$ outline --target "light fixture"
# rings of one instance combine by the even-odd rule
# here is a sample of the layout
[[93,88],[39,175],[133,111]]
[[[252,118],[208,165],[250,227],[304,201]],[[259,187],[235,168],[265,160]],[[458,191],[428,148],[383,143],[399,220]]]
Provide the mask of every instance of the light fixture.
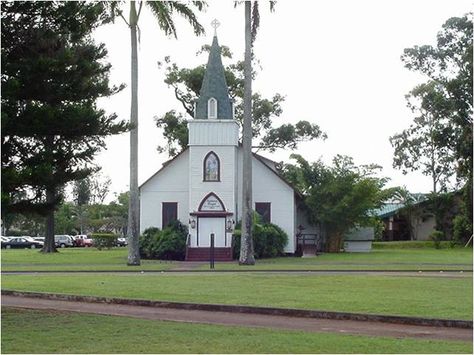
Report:
[[235,224],[234,220],[228,219],[227,222],[227,229],[228,231],[232,231],[233,227],[233,224]]
[[196,225],[196,223],[195,219],[190,219],[189,222],[190,227],[193,229],[195,229]]

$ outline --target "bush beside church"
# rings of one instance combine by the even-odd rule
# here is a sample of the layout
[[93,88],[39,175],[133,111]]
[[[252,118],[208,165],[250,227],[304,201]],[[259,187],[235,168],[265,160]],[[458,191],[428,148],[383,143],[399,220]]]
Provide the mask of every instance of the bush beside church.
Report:
[[[175,221],[163,230],[155,227],[146,229],[140,239],[139,245],[141,257],[145,259],[178,260],[184,260],[186,253],[186,242],[188,234],[188,228],[179,221]],[[265,223],[260,220],[259,216],[254,217],[253,235],[255,258],[270,258],[284,255],[284,248],[288,241],[288,235],[277,225],[270,223]],[[233,246],[233,258],[238,260],[240,251],[240,239],[241,233],[239,222],[234,233]]]
[[140,256],[145,259],[179,260],[184,260],[186,251],[186,241],[188,234],[188,228],[179,221],[174,221],[167,227],[162,230],[154,227],[146,229],[140,238],[139,242]]

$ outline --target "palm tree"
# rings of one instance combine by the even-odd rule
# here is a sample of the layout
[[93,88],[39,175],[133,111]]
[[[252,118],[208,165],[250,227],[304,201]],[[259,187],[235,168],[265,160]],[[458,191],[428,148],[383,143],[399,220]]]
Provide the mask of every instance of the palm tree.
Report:
[[239,264],[248,265],[255,265],[252,235],[252,155],[251,151],[252,139],[252,122],[251,109],[252,105],[251,94],[252,94],[251,87],[252,82],[251,75],[252,68],[251,57],[252,38],[251,27],[251,1],[245,1],[245,48],[244,71],[244,108],[243,131],[243,179],[242,202],[242,223],[241,246]]
[[[124,17],[118,2],[112,2],[112,7],[113,13],[119,16],[123,19],[130,29],[131,39],[131,106],[130,123],[132,127],[130,134],[130,190],[127,237],[129,242],[128,247],[128,265],[140,265],[139,244],[138,240],[139,234],[139,205],[138,182],[138,72],[137,49],[137,34],[138,24],[143,4],[146,4],[156,18],[159,28],[164,31],[166,35],[172,35],[177,39],[176,29],[172,18],[173,13],[177,13],[186,19],[192,27],[196,35],[200,35],[204,33],[204,29],[197,19],[192,9],[189,5],[175,1],[140,1],[137,12],[135,1],[131,1],[129,17],[128,22]],[[205,2],[201,1],[193,1],[192,6],[201,12],[207,6]]]
[[[253,9],[251,1],[245,1],[245,48],[244,71],[244,108],[243,131],[243,178],[242,201],[242,225],[241,244],[239,264],[244,265],[254,265],[255,263],[252,235],[252,152],[251,150],[252,144],[252,49],[253,45],[259,25],[259,20],[258,1],[253,1]],[[274,7],[274,2],[270,0],[270,10],[273,11]]]

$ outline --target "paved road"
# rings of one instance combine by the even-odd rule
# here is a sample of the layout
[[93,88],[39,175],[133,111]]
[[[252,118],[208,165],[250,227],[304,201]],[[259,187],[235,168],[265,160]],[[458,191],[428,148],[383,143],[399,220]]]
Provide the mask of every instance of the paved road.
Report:
[[51,309],[56,310],[132,317],[153,320],[166,320],[171,321],[252,327],[264,327],[278,329],[300,330],[311,332],[329,332],[334,333],[393,337],[402,338],[406,337],[413,338],[456,340],[472,342],[473,336],[472,329],[403,325],[386,323],[302,318],[279,316],[189,310],[122,305],[51,300],[12,296],[2,296],[1,300],[2,306],[38,309]]

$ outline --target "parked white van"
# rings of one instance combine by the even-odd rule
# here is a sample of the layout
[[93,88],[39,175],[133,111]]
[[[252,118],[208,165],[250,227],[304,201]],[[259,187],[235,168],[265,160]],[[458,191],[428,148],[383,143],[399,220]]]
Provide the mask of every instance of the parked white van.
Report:
[[54,237],[55,241],[55,245],[58,247],[64,248],[67,247],[73,247],[74,245],[74,238],[68,235],[55,235]]

